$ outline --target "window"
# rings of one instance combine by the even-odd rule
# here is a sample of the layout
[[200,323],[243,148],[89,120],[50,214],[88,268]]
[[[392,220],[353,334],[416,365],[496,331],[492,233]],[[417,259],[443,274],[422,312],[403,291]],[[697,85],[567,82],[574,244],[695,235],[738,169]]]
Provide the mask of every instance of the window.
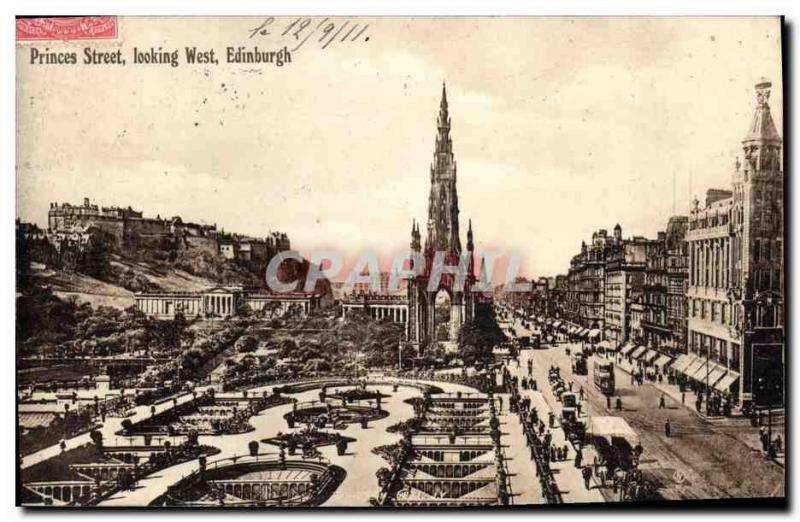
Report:
[[740,351],[739,344],[735,343],[731,343],[731,350],[730,365],[729,367],[735,371],[740,372]]

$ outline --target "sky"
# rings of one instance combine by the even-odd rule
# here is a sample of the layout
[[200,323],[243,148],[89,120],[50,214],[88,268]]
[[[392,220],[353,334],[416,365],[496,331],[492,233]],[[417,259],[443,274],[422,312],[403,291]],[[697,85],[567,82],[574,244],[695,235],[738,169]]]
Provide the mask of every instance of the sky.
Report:
[[[368,27],[356,41],[334,41],[325,48],[315,32],[284,66],[224,63],[226,46],[275,50],[298,45],[286,29],[294,18],[277,18],[267,28],[268,34],[249,37],[263,18],[123,18],[118,41],[17,44],[17,216],[45,226],[50,201],[81,203],[86,196],[103,205],[133,206],[149,216],[182,216],[184,220],[212,223],[225,230],[262,237],[271,231],[285,231],[301,253],[334,248],[351,261],[366,250],[389,259],[409,244],[412,218],[425,223],[441,83],[446,80],[458,179],[462,242],[471,218],[477,249],[520,254],[524,276],[535,277],[566,273],[570,259],[595,230],[621,224],[624,236],[655,236],[672,214],[685,214],[693,197],[712,187],[729,188],[734,162],[754,110],[754,84],[763,76],[772,81],[771,112],[782,135],[780,21],[776,18],[403,18],[313,19],[308,27]],[[121,48],[128,65],[30,65],[30,47],[62,52],[93,48],[110,51]],[[215,48],[219,65],[132,65],[132,49],[183,50],[187,46]]]

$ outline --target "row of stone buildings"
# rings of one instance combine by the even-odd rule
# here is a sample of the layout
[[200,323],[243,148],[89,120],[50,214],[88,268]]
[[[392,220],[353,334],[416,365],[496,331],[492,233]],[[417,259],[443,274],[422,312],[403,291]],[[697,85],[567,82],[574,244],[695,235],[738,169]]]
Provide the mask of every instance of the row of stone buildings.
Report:
[[154,218],[144,217],[143,212],[130,207],[100,206],[85,198],[82,205],[66,203],[51,203],[48,212],[48,235],[55,237],[80,231],[96,230],[103,231],[110,239],[112,246],[115,250],[133,252],[144,249],[198,248],[246,263],[264,264],[277,252],[290,250],[291,246],[287,234],[273,231],[266,238],[256,238],[219,231],[215,225],[186,222],[179,216],[164,219],[159,215]]
[[784,178],[782,164],[782,140],[773,121],[768,102],[771,84],[765,80],[756,85],[756,110],[742,144],[744,160],[735,159],[730,189],[707,189],[705,202],[694,200],[688,216],[672,216],[655,240],[642,237],[623,238],[619,224],[609,233],[601,228],[572,259],[567,275],[558,276],[548,286],[544,298],[533,295],[534,311],[584,328],[601,332],[601,337],[611,349],[628,344],[640,345],[684,361],[700,361],[712,375],[726,375],[725,383],[732,385],[741,401],[763,406],[780,402],[783,388],[784,346]]

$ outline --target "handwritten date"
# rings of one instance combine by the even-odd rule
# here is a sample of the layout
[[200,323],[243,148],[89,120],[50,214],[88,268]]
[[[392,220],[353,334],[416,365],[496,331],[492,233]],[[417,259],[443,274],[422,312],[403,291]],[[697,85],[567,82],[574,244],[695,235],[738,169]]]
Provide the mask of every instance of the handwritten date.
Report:
[[333,44],[341,44],[357,42],[367,42],[371,39],[368,32],[369,24],[357,23],[350,19],[333,21],[328,17],[318,21],[313,18],[298,17],[287,24],[278,21],[273,17],[268,17],[258,26],[249,30],[249,38],[264,37],[273,35],[293,41],[296,45],[290,52],[296,52],[310,40],[324,50]]

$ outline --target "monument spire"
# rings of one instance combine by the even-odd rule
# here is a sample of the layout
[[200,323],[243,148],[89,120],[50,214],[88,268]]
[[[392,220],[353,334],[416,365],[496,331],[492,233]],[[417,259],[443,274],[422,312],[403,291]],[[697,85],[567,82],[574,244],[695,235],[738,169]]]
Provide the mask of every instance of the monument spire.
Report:
[[458,217],[459,212],[456,185],[456,165],[452,148],[452,141],[450,136],[451,122],[445,84],[443,82],[442,93],[437,121],[437,132],[434,156],[430,171],[431,183],[428,211],[427,235],[425,245],[426,251],[444,251],[450,253],[460,254],[461,250]]

